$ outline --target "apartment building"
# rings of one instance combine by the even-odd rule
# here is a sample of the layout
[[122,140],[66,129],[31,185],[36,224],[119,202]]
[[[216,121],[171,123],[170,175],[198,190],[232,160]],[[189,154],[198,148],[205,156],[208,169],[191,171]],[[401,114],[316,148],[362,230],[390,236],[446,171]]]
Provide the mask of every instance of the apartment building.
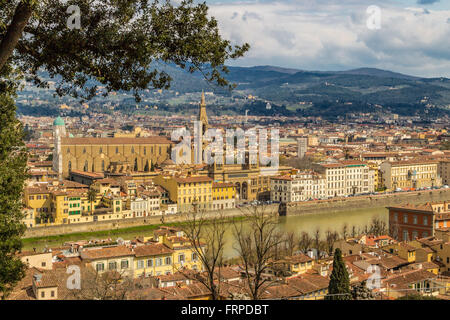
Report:
[[324,176],[313,172],[301,173],[290,176],[280,176],[271,178],[271,192],[270,199],[273,201],[279,201],[284,203],[291,202],[305,201],[311,199],[321,199],[326,197],[326,180]]
[[161,186],[169,192],[169,197],[171,201],[177,203],[179,212],[187,212],[193,209],[194,202],[200,210],[212,210],[212,185],[213,181],[210,177],[204,176],[187,176],[165,175],[160,175],[154,178],[154,183]]
[[133,263],[135,254],[132,249],[123,245],[118,246],[106,247],[85,248],[80,252],[80,256],[82,260],[89,264],[99,273],[103,273],[107,271],[115,271],[119,272],[125,276],[133,276]]
[[374,174],[373,170],[369,170],[369,166],[363,162],[351,160],[346,160],[338,163],[322,164],[319,171],[325,174],[326,181],[327,197],[346,196],[374,192]]
[[385,161],[380,166],[380,170],[382,174],[384,185],[387,189],[394,190],[398,188],[405,189],[441,186],[442,182],[438,170],[438,161],[405,161],[395,162]]
[[227,209],[234,208],[236,204],[236,186],[232,183],[224,183],[214,182],[212,185],[212,192],[213,200],[212,202],[213,210],[222,209]]
[[423,238],[431,236],[434,236],[435,212],[432,204],[428,203],[423,205],[413,205],[409,204],[401,206],[388,207],[389,213],[389,227],[393,236],[399,240],[406,241],[414,240],[417,238]]
[[134,277],[136,278],[144,276],[157,276],[165,274],[171,274],[173,271],[173,254],[174,250],[161,243],[150,243],[135,247],[134,250],[135,257],[134,260]]

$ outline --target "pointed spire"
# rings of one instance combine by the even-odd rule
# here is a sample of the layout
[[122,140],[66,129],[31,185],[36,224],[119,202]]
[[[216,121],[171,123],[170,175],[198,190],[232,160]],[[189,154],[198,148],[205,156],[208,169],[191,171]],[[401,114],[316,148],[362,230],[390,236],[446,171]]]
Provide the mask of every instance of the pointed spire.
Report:
[[199,116],[198,120],[202,122],[202,130],[203,134],[205,133],[208,128],[208,120],[206,110],[206,105],[204,92],[202,89],[201,101],[200,103]]
[[201,102],[200,105],[202,106],[206,106],[204,91],[202,90],[201,98]]

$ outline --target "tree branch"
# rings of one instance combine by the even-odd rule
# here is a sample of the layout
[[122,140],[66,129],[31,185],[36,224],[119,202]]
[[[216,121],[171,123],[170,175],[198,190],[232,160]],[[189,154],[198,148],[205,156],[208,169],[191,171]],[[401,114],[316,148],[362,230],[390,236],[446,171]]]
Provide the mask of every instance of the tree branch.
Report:
[[17,7],[10,25],[9,26],[5,35],[0,44],[0,70],[2,69],[12,54],[20,39],[22,35],[23,31],[29,20],[33,12],[34,5],[29,1],[21,1]]

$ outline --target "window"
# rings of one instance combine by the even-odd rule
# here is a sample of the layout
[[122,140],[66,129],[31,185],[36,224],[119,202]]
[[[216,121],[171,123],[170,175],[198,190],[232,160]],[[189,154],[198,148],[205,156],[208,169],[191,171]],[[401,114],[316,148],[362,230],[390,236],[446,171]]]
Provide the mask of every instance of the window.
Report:
[[418,236],[418,232],[417,231],[413,231],[412,234],[412,236],[413,240],[417,238]]
[[45,298],[45,292],[43,291],[41,291],[41,298]]
[[46,267],[46,262],[42,262],[41,265],[42,267]]
[[171,257],[166,257],[165,260],[165,264],[167,265],[171,265]]
[[407,214],[404,214],[403,217],[403,221],[404,223],[408,223],[408,218]]
[[51,293],[51,297],[55,297],[55,291],[52,290]]
[[408,241],[409,236],[408,238],[408,232],[409,231],[405,230],[403,232],[403,241]]
[[117,268],[117,263],[115,262],[109,262],[108,269],[111,270],[116,270]]
[[179,262],[185,262],[185,258],[184,254],[179,254],[178,259]]
[[128,260],[122,260],[121,263],[121,269],[127,269],[129,264]]
[[423,223],[424,225],[428,225],[428,217],[423,217]]
[[192,255],[192,261],[197,261],[198,257],[197,253],[195,252],[193,252]]
[[144,268],[144,261],[143,260],[139,260],[137,263],[137,268],[140,269]]
[[418,217],[415,215],[413,218],[413,223],[416,224],[418,223]]
[[148,260],[147,261],[147,267],[152,267],[153,265],[153,261],[154,260],[150,259]]
[[157,258],[156,260],[155,258],[155,266],[161,266],[162,264],[162,259],[161,258]]
[[98,263],[97,262],[96,267],[97,272],[104,271],[104,264],[102,263]]

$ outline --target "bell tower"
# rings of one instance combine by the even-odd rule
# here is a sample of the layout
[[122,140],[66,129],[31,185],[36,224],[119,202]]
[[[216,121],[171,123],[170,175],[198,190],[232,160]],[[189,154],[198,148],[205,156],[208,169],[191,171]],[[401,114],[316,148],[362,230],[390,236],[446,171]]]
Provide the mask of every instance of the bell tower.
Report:
[[204,92],[202,90],[201,100],[200,105],[199,116],[198,120],[202,123],[202,134],[206,134],[205,133],[209,127],[207,114],[206,111],[206,105]]

